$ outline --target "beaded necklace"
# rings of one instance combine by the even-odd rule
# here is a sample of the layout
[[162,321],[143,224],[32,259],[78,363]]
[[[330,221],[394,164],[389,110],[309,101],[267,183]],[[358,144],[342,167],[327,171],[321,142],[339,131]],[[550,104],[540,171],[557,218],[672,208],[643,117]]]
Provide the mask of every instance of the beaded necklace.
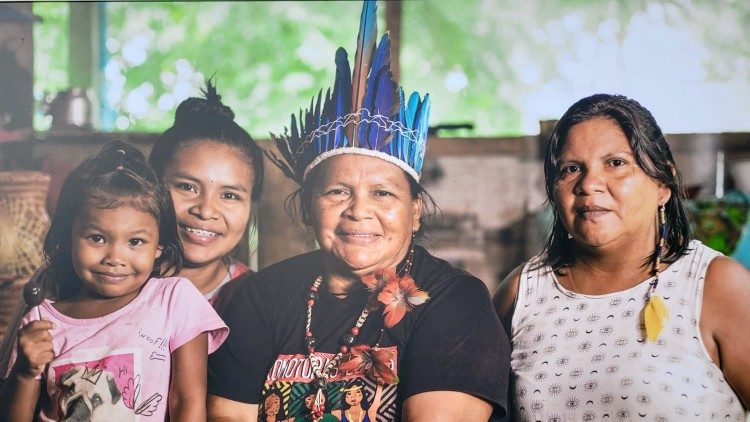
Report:
[[[315,351],[316,341],[311,329],[312,313],[313,308],[319,296],[319,289],[324,276],[319,275],[313,283],[307,296],[307,307],[305,329],[305,341],[311,368],[314,379],[312,383],[316,393],[311,408],[311,417],[314,422],[319,421],[325,412],[325,400],[324,391],[327,386],[331,371],[338,366],[345,354],[349,353],[350,348],[354,345],[360,330],[370,313],[369,301],[361,312],[354,325],[341,339],[341,345],[336,355],[322,369],[319,361],[312,358]],[[413,262],[414,246],[413,241],[402,271],[402,275],[409,274]]]

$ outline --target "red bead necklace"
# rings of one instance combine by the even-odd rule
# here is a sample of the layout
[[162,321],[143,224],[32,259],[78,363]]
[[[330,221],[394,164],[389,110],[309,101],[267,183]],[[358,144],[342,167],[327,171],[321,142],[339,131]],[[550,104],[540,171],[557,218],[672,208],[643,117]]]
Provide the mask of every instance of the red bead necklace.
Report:
[[320,368],[318,360],[312,358],[313,353],[315,352],[316,340],[311,330],[312,309],[319,296],[318,291],[322,281],[322,276],[318,276],[312,285],[308,294],[307,309],[305,332],[305,339],[312,372],[315,378],[313,384],[317,391],[311,407],[312,418],[314,422],[320,420],[325,412],[325,398],[323,392],[327,385],[330,374],[333,369],[337,367],[344,354],[348,353],[350,348],[355,342],[361,328],[370,313],[368,305],[366,305],[352,328],[341,338],[341,345],[338,352],[333,359],[329,361],[325,368]]
[[[320,421],[325,413],[325,402],[324,391],[328,383],[331,371],[338,366],[345,354],[349,353],[350,348],[354,345],[360,330],[370,313],[370,304],[366,304],[356,321],[348,333],[342,336],[340,349],[331,361],[323,369],[319,366],[320,362],[312,357],[315,351],[316,341],[311,329],[312,311],[316,301],[319,297],[319,289],[323,279],[322,275],[317,277],[313,283],[307,296],[307,306],[305,330],[305,341],[312,372],[314,377],[312,383],[316,393],[311,408],[311,417],[314,422]],[[414,251],[414,243],[412,242],[406,261],[402,270],[404,274],[408,274],[412,267]]]

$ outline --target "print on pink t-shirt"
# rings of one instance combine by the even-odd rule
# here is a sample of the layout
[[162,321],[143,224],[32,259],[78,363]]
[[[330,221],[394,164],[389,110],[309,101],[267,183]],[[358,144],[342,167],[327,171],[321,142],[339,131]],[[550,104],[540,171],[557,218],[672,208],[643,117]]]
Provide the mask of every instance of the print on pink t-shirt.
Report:
[[[175,277],[162,279],[154,278],[149,280],[135,299],[123,308],[101,318],[83,319],[70,318],[55,309],[52,302],[46,301],[25,315],[22,325],[41,317],[54,323],[54,329],[50,330],[55,357],[41,376],[47,380],[45,393],[51,400],[42,402],[39,420],[84,420],[113,422],[123,420],[165,420],[171,370],[171,353],[203,332],[208,332],[208,353],[215,351],[229,334],[226,326],[211,306],[189,280]],[[16,359],[14,350],[11,363]]]

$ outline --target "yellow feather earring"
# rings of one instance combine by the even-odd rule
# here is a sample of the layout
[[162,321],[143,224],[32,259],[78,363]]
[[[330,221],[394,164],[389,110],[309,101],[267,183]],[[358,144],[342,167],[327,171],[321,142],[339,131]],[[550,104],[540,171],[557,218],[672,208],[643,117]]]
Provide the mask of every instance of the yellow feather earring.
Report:
[[654,274],[654,279],[650,284],[647,294],[647,301],[644,310],[644,321],[647,340],[653,342],[657,340],[666,320],[669,318],[669,312],[663,297],[654,293],[659,281],[659,277],[661,258],[663,252],[666,233],[666,226],[665,205],[660,205],[658,210],[659,228],[659,239],[656,254]]

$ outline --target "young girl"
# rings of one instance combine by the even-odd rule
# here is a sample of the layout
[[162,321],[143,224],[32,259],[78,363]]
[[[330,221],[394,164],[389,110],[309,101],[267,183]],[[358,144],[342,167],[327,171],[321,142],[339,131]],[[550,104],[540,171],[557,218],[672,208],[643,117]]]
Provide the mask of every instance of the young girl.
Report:
[[157,278],[180,270],[182,253],[176,227],[174,212],[168,191],[137,149],[120,142],[113,142],[104,147],[98,155],[85,161],[66,178],[44,248],[48,263],[43,279],[49,298],[25,315],[18,338],[17,351],[11,359],[14,364],[0,394],[0,420],[29,421],[37,418],[43,420],[138,420],[164,420],[168,413],[170,419],[182,421],[205,420],[206,370],[207,354],[217,349],[227,335],[227,328],[212,308],[189,281],[183,278]]
[[184,250],[184,266],[178,275],[188,278],[219,311],[230,297],[235,283],[228,283],[249,270],[247,266],[229,255],[246,233],[253,203],[260,198],[263,176],[263,158],[261,149],[256,145],[248,133],[235,122],[232,110],[223,103],[210,79],[203,93],[205,98],[190,98],[181,103],[176,110],[174,125],[163,133],[152,149],[149,160],[152,167],[164,178],[171,193],[177,217],[178,230]]

